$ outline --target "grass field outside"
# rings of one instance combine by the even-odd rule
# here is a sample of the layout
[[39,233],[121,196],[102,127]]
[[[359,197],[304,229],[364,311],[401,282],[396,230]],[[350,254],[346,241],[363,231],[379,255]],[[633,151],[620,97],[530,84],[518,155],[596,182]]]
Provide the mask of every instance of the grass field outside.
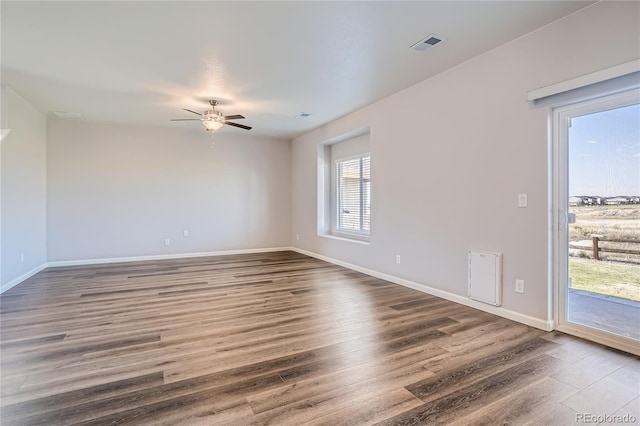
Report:
[[628,265],[577,258],[571,258],[569,261],[569,274],[571,278],[571,287],[575,289],[637,301],[640,301],[640,265]]
[[574,246],[584,247],[584,249],[570,249],[569,272],[572,282],[572,288],[633,300],[640,301],[640,255],[602,252],[599,256],[601,261],[592,260],[592,235],[598,235],[604,239],[624,240],[624,242],[608,243],[601,243],[599,247],[629,250],[640,250],[640,205],[618,205],[614,206],[579,206],[570,208],[570,212],[576,214],[576,223],[569,226],[569,242]]

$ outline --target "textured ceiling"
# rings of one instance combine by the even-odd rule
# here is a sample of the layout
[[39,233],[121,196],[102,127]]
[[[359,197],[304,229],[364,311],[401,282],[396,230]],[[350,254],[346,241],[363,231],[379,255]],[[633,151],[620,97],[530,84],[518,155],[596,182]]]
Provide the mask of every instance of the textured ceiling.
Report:
[[[169,122],[169,118],[190,118],[181,108],[206,110],[209,98],[219,99],[222,114],[245,114],[242,124],[253,126],[252,134],[290,138],[392,94],[593,3],[585,1],[486,1],[261,2],[152,2],[19,2],[1,1],[2,84],[8,84],[49,117],[52,111],[81,112],[88,121],[203,128],[196,122]],[[412,50],[410,46],[433,32],[447,41],[423,53]],[[304,121],[295,118],[301,111],[314,114]],[[226,125],[220,132],[245,132]]]

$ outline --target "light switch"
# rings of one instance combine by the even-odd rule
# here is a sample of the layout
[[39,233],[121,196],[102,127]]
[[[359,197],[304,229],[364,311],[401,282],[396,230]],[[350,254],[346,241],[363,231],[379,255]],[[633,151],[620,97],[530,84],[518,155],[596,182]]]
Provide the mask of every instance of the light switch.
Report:
[[518,194],[518,207],[523,208],[528,206],[528,198],[527,194]]

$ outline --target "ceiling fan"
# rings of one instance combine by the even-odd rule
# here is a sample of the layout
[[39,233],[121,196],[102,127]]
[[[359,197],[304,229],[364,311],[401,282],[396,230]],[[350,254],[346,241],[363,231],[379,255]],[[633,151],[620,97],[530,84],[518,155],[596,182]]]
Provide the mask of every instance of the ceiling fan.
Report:
[[216,131],[224,125],[228,125],[251,131],[252,127],[243,125],[228,121],[234,119],[244,119],[245,117],[239,114],[233,115],[228,115],[224,116],[218,111],[215,108],[218,103],[218,100],[209,100],[212,109],[206,111],[202,114],[188,109],[183,109],[183,110],[200,116],[202,118],[180,119],[172,119],[169,121],[201,121],[207,131]]

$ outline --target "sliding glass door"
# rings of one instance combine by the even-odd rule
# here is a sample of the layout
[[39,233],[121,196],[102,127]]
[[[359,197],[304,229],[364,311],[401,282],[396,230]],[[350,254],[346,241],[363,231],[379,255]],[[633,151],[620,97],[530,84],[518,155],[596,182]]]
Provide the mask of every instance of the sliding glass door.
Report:
[[554,110],[554,130],[556,165],[554,202],[557,234],[554,246],[558,329],[633,352],[639,351],[640,332],[640,94],[635,90],[570,105]]

